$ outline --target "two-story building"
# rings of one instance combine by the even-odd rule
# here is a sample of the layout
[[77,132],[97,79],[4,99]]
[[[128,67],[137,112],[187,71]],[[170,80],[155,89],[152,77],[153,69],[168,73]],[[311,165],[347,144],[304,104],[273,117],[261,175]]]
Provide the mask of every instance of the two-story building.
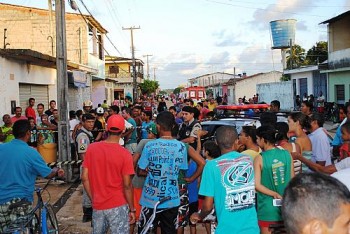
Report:
[[328,30],[328,69],[320,72],[328,74],[328,101],[343,104],[349,100],[350,96],[350,33],[349,29],[350,21],[350,10],[344,13],[323,22],[320,24],[327,24]]
[[[105,56],[105,66],[106,88],[106,97],[107,103],[111,103],[115,100],[123,100],[128,97],[133,101],[133,65],[132,67],[133,62],[131,58],[127,58],[112,56]],[[136,69],[136,83],[138,84],[143,83],[144,75],[143,68],[144,64],[142,60],[135,59]],[[138,94],[140,94],[140,90],[138,87]]]
[[[57,90],[57,78],[55,72],[56,41],[55,24],[55,12],[43,9],[0,3],[0,37],[4,39],[4,50],[0,54],[2,58],[2,66],[7,68],[2,73],[2,78],[7,84],[6,89],[10,96],[0,93],[0,109],[7,113],[11,112],[11,103],[25,107],[29,97],[40,98],[36,103],[43,102],[46,109],[51,99],[56,100],[60,98],[60,94]],[[83,101],[88,100],[96,100],[101,103],[105,97],[105,93],[99,94],[100,89],[104,91],[104,57],[103,40],[104,34],[108,32],[102,27],[98,21],[91,16],[71,13],[66,13],[67,60],[70,65],[68,66],[69,94],[69,105],[70,109],[74,110],[82,108]],[[98,93],[97,97],[94,98],[94,92]]]

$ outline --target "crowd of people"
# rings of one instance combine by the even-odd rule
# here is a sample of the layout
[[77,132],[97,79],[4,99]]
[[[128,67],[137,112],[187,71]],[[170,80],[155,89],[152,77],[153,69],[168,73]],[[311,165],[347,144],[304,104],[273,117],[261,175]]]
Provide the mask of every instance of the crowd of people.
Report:
[[[162,233],[183,233],[186,226],[190,227],[191,234],[196,233],[196,224],[203,221],[207,233],[211,233],[213,224],[217,222],[215,233],[272,233],[271,225],[284,225],[290,233],[330,233],[348,233],[350,216],[350,193],[345,184],[349,187],[350,160],[349,156],[350,134],[350,105],[346,108],[346,118],[339,128],[333,141],[334,152],[341,152],[337,162],[332,162],[330,142],[324,126],[324,117],[321,111],[304,110],[286,115],[279,112],[280,104],[278,100],[271,101],[270,110],[259,114],[259,126],[252,125],[244,126],[239,134],[234,126],[223,126],[216,129],[215,140],[202,141],[208,133],[201,126],[201,121],[214,117],[218,101],[213,98],[196,103],[190,99],[178,100],[169,108],[162,97],[160,100],[148,99],[121,103],[116,101],[108,105],[106,101],[93,108],[92,101],[84,101],[82,110],[69,111],[71,153],[73,160],[82,160],[81,177],[84,189],[82,198],[83,222],[92,222],[93,233],[106,233],[109,228],[112,233],[142,233],[156,208],[154,226]],[[4,114],[0,135],[0,176],[1,180],[0,187],[0,233],[12,221],[22,214],[23,210],[9,210],[11,204],[22,202],[32,203],[35,178],[39,176],[50,178],[64,172],[57,168],[50,169],[35,148],[42,144],[57,143],[57,127],[59,120],[56,103],[53,99],[47,112],[41,102],[34,111],[35,99],[31,97],[23,116],[21,107],[16,107],[14,117]],[[330,194],[335,196],[327,201]],[[244,105],[243,97],[239,105]],[[257,95],[252,102],[259,100]],[[323,174],[332,174],[332,178]],[[319,202],[315,197],[321,197]]]

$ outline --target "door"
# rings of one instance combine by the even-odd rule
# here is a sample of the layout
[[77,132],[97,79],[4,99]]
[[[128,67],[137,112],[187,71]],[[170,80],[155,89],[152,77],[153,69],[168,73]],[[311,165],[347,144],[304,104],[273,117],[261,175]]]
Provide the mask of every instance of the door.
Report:
[[303,78],[299,79],[299,88],[301,100],[303,98],[304,94],[305,92],[308,97],[308,93],[307,89],[308,91],[307,82],[307,78]]
[[34,109],[36,109],[36,105],[40,103],[44,103],[44,110],[48,109],[49,104],[48,85],[42,85],[26,84],[20,83],[19,86],[19,99],[20,107],[22,107],[23,113],[24,115],[24,111],[28,105],[28,102],[29,98],[35,98],[35,104]]

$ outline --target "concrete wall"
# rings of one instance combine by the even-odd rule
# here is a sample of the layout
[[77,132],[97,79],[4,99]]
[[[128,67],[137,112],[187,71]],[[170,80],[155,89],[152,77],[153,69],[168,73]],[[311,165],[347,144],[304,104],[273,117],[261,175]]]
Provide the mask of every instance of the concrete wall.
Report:
[[296,81],[296,95],[300,95],[301,98],[304,95],[300,93],[300,79],[306,78],[307,80],[307,95],[314,94],[313,91],[314,91],[313,86],[313,72],[311,71],[305,71],[307,72],[303,72],[292,74],[291,75],[291,80],[295,79]]
[[328,73],[329,79],[329,87],[328,91],[329,95],[328,97],[330,102],[335,102],[336,100],[335,85],[344,85],[345,97],[345,102],[347,102],[350,98],[350,71],[345,71],[341,72],[336,72]]
[[94,108],[96,108],[98,105],[103,103],[103,100],[105,100],[107,95],[106,94],[105,85],[105,81],[103,80],[93,80],[92,83],[92,100]]
[[292,81],[287,81],[283,82],[275,82],[271,83],[257,84],[256,87],[257,93],[259,93],[259,102],[265,102],[269,104],[272,100],[279,100],[281,105],[281,110],[288,111],[289,111],[294,107],[294,103],[292,89]]
[[[0,57],[0,98],[0,105],[1,115],[7,113],[11,113],[11,100],[15,100],[18,106],[19,104],[19,83],[36,84],[44,85],[48,85],[49,100],[57,100],[57,88],[56,69],[49,68],[32,65],[20,61],[5,59],[7,58]],[[47,107],[47,104],[44,106]]]
[[333,22],[328,25],[329,37],[329,51],[332,52],[350,48],[350,33],[349,29],[350,21],[350,16],[349,14],[340,20]]
[[[6,42],[11,44],[7,46],[7,48],[18,49],[31,49],[46,54],[55,56],[56,45],[55,40],[56,36],[55,31],[55,16],[53,12],[52,34],[50,35],[50,24],[48,11],[30,8],[6,5],[0,4],[0,12],[1,10],[0,19],[0,38],[3,38],[4,32],[3,28],[7,28],[7,37]],[[81,49],[82,53],[81,64],[88,64],[88,27],[80,15],[70,14],[66,14],[66,26],[67,48],[67,52],[68,60],[78,63],[80,63],[80,47]],[[52,46],[50,36],[53,38],[54,42],[53,46],[54,48],[54,53],[52,53]],[[81,31],[81,38],[79,35],[79,28]]]
[[[235,102],[238,103],[238,98],[246,96],[246,100],[253,97],[256,93],[259,93],[256,88],[257,85],[266,83],[277,82],[279,81],[282,74],[283,73],[275,71],[273,72],[266,73],[254,75],[238,81],[236,82],[235,91]],[[234,86],[230,86],[227,88],[232,89],[233,87]]]

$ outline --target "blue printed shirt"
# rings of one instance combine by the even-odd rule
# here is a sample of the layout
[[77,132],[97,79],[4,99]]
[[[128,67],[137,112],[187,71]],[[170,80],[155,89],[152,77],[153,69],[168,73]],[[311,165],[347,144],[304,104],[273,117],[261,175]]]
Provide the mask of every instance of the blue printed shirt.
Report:
[[25,199],[31,202],[33,201],[33,194],[35,186],[35,181],[37,176],[47,177],[51,173],[51,169],[46,164],[41,155],[34,149],[30,147],[22,140],[15,139],[10,142],[0,145],[0,205],[15,198],[20,198]]
[[182,169],[186,170],[188,168],[187,161],[187,150],[185,144],[177,140],[161,139],[162,138],[148,142],[145,146],[142,152],[141,158],[139,160],[138,165],[140,169],[148,169],[148,173],[142,192],[140,203],[143,207],[153,208],[156,202],[165,197],[170,196],[171,200],[164,202],[158,206],[159,209],[168,208],[179,206],[180,202],[178,184],[178,180],[179,170]]
[[255,189],[253,163],[250,156],[243,155],[236,152],[229,152],[213,160],[207,161],[203,171],[200,187],[199,194],[204,196],[213,197],[218,220],[218,225],[215,233],[218,234],[234,233],[257,234],[259,233],[258,222],[255,207]]

